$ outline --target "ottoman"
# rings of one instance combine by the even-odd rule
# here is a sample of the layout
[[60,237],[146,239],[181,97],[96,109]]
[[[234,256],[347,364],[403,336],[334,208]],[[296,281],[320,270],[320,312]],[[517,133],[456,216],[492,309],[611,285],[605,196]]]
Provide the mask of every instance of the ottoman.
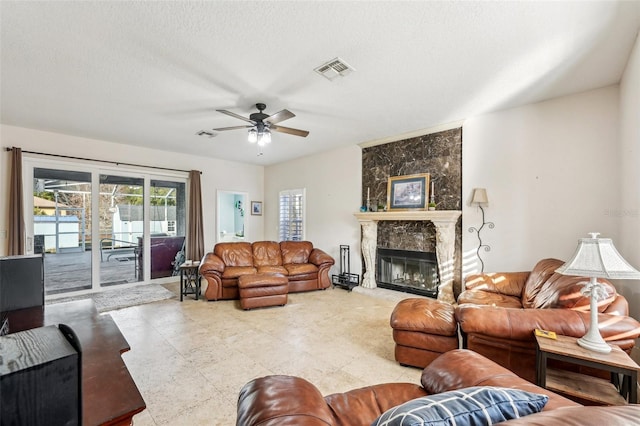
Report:
[[244,275],[239,277],[238,284],[240,304],[242,308],[246,310],[259,307],[278,306],[286,305],[288,297],[288,280],[286,276],[278,274],[258,274],[254,275]]
[[457,328],[457,323],[454,316],[454,309],[453,305],[433,299],[419,298],[411,298],[400,301],[395,307],[390,319],[390,324],[393,330],[393,338],[395,342],[395,359],[402,365],[424,368],[442,353],[458,348],[459,344]]

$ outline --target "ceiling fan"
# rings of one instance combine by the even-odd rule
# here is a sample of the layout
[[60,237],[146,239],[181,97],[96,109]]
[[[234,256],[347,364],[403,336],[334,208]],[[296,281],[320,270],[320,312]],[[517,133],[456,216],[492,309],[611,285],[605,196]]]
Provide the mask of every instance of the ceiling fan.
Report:
[[271,131],[275,131],[290,134],[297,136],[306,137],[309,133],[308,131],[281,126],[275,124],[296,116],[286,108],[272,115],[269,115],[263,112],[266,108],[265,103],[258,103],[255,105],[259,112],[250,114],[249,118],[244,117],[235,113],[225,110],[216,110],[219,112],[242,120],[251,123],[251,125],[237,126],[218,128],[212,129],[215,131],[223,131],[247,128],[249,129],[248,140],[252,143],[257,143],[261,146],[271,142]]

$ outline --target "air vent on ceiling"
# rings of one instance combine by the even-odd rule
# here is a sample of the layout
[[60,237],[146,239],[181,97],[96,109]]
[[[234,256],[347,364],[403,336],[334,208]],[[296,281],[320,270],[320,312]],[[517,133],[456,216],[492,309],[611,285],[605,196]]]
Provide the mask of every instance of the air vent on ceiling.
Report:
[[201,136],[205,136],[211,138],[216,136],[217,135],[213,132],[205,130],[201,130],[196,133],[196,135]]
[[325,77],[330,80],[332,80],[339,76],[343,77],[349,74],[356,70],[341,59],[337,57],[326,63],[314,69],[317,73]]

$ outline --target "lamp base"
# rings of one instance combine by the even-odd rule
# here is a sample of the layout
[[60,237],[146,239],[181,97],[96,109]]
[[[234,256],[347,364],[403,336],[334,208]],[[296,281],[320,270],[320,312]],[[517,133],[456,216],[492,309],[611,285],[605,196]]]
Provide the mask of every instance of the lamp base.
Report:
[[594,340],[589,339],[589,332],[588,334],[577,340],[578,345],[586,349],[602,353],[607,353],[611,352],[611,346],[606,343],[602,338]]

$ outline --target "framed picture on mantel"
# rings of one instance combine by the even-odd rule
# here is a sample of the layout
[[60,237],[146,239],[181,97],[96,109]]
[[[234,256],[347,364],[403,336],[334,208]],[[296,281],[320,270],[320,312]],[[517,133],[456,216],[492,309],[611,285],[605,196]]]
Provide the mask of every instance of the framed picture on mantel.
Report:
[[422,210],[426,209],[430,176],[427,172],[426,174],[418,174],[401,176],[389,177],[387,193],[388,195],[388,201],[387,205],[389,210]]

